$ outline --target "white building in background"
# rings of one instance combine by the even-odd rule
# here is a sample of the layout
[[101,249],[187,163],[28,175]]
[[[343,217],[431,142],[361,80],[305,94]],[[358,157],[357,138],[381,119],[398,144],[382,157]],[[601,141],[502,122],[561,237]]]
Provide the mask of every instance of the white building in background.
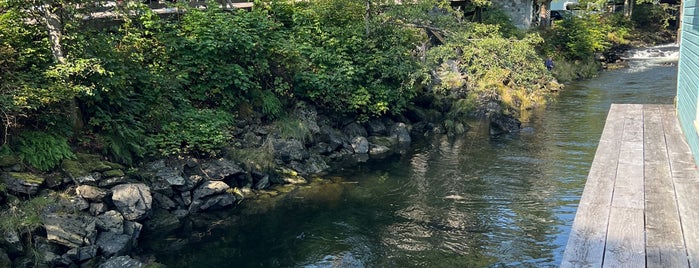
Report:
[[552,0],[551,4],[550,5],[550,10],[571,10],[573,6],[578,4],[578,0]]

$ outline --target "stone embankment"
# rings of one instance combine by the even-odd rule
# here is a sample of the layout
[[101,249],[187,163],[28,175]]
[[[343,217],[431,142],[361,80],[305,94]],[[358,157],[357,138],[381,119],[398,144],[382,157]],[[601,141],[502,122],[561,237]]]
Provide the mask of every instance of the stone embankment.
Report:
[[[140,267],[153,260],[139,256],[139,239],[143,233],[172,233],[181,228],[186,219],[196,218],[213,211],[227,209],[248,199],[253,200],[261,195],[280,195],[291,191],[289,187],[307,187],[312,177],[328,171],[339,159],[361,161],[394,153],[409,146],[413,138],[427,136],[434,132],[443,132],[435,121],[422,120],[429,111],[412,111],[412,119],[374,119],[364,123],[349,122],[336,127],[333,120],[320,116],[311,108],[300,108],[292,113],[304,135],[286,136],[277,127],[260,125],[260,119],[240,120],[235,142],[221,158],[202,159],[191,157],[160,159],[129,168],[104,160],[100,155],[78,154],[76,159],[64,160],[57,171],[50,173],[30,173],[16,158],[0,157],[0,204],[3,208],[0,219],[0,267]],[[490,123],[500,131],[517,128],[511,119],[495,116],[499,120]],[[253,156],[238,153],[243,151],[252,152]]]

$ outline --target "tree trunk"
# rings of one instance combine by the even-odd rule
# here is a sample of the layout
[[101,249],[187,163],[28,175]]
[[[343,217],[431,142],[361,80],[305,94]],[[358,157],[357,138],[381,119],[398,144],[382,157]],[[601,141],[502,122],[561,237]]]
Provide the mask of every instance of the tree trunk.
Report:
[[[57,64],[65,64],[66,60],[62,45],[63,27],[63,23],[59,15],[54,10],[55,8],[49,5],[45,5],[41,7],[42,14],[41,15],[45,23],[48,33],[50,41],[50,46],[54,59]],[[81,111],[79,107],[77,97],[74,97],[69,100],[65,111],[69,114],[74,133],[77,134],[84,126],[84,122]]]
[[633,9],[635,2],[635,0],[625,0],[624,3],[624,16],[628,18],[631,17]]
[[53,7],[45,4],[42,8],[42,17],[46,25],[50,41],[50,47],[54,57],[54,59],[57,63],[62,64],[66,62],[61,43],[62,35],[62,22],[60,18],[57,14],[52,11]]

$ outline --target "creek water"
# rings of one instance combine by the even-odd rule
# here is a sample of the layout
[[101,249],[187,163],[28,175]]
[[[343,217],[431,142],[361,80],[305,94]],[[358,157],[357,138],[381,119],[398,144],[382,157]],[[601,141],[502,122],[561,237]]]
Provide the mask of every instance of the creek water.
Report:
[[633,52],[628,55],[629,68],[601,73],[597,78],[567,85],[556,100],[540,111],[534,111],[520,133],[492,137],[475,122],[473,130],[460,137],[438,136],[416,144],[402,154],[346,168],[332,175],[335,179],[266,205],[244,202],[239,214],[222,217],[219,221],[235,224],[211,224],[199,239],[189,240],[187,245],[175,251],[156,252],[157,260],[169,267],[501,267],[510,266],[539,267],[556,266],[560,263],[577,207],[605,120],[611,103],[673,103],[676,92],[676,46],[662,46]]

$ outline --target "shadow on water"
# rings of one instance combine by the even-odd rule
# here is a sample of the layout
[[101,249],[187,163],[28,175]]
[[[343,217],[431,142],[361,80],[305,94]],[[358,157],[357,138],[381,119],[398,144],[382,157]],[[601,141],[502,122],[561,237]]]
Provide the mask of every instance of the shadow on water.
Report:
[[598,78],[567,86],[558,99],[545,110],[534,114],[522,132],[498,137],[489,137],[486,131],[472,131],[459,138],[438,136],[415,146],[404,154],[347,168],[333,175],[343,179],[326,182],[316,189],[294,194],[260,210],[243,208],[234,215],[227,215],[219,220],[235,223],[208,228],[208,233],[199,240],[189,240],[187,246],[175,251],[156,252],[157,259],[171,267],[442,267],[557,266],[560,261],[589,168],[611,103],[672,103],[675,95],[676,67],[671,64],[660,63],[641,68],[602,73]]

